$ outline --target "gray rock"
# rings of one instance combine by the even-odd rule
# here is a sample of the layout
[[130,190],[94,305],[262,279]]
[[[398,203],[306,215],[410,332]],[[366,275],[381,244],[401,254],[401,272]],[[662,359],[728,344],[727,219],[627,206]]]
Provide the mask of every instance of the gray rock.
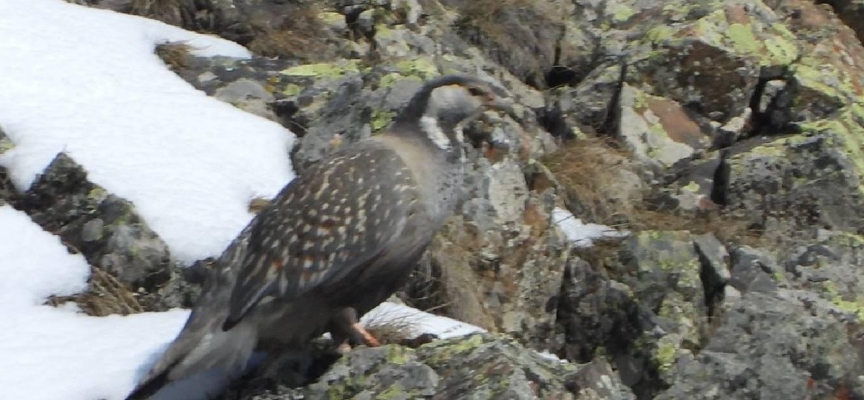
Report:
[[[767,400],[797,398],[860,398],[864,393],[864,382],[859,378],[863,362],[860,326],[850,327],[831,316],[831,309],[818,303],[797,300],[795,293],[788,292],[782,297],[770,293],[750,292],[732,304],[723,316],[722,324],[701,352],[690,362],[678,367],[678,380],[669,390],[657,397],[658,400],[690,398],[719,399],[763,399]],[[843,392],[845,397],[833,397]]]
[[521,346],[502,335],[476,334],[470,336],[437,341],[413,349],[391,345],[375,348],[357,348],[336,362],[317,382],[302,388],[290,389],[283,387],[265,394],[253,391],[242,395],[255,400],[298,399],[330,399],[334,398],[371,399],[383,398],[402,399],[567,399],[582,400],[597,399],[597,394],[608,394],[607,399],[632,399],[632,393],[622,385],[607,363],[577,365],[549,359]]
[[742,293],[753,292],[771,293],[777,290],[777,274],[783,274],[776,262],[767,254],[758,250],[743,246],[734,249],[731,253],[732,263],[731,277],[729,281],[730,285]]
[[135,292],[140,291],[149,294],[138,299],[146,309],[160,310],[183,304],[176,301],[164,303],[161,298],[167,295],[164,286],[171,280],[176,268],[171,262],[169,250],[165,244],[136,213],[133,204],[110,193],[87,180],[87,172],[66,154],[60,153],[35,181],[27,192],[14,200],[14,206],[25,212],[46,231],[53,232],[82,253],[89,263],[111,274]]
[[598,358],[583,367],[571,378],[572,390],[578,394],[577,399],[582,400],[635,400],[635,396],[628,387],[624,386],[618,377],[617,373],[613,370],[611,364],[602,358]]

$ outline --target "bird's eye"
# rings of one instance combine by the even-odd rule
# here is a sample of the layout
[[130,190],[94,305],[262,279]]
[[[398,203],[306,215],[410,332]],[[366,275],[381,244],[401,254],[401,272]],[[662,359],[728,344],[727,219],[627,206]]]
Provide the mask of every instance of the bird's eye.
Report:
[[469,93],[473,96],[480,96],[485,95],[485,91],[477,87],[469,87],[468,89]]

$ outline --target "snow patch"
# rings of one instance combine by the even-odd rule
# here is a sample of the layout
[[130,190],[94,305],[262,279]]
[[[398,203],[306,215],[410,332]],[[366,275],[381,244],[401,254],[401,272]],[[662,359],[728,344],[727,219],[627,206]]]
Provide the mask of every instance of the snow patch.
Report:
[[56,308],[42,305],[49,295],[72,295],[86,288],[89,266],[81,255],[69,253],[58,237],[44,231],[25,214],[6,206],[0,206],[0,277],[0,313],[5,329],[0,329],[0,383],[4,398],[24,400],[57,399],[79,400],[122,399],[133,387],[143,365],[152,357],[162,351],[180,330],[189,314],[185,309],[163,313],[147,313],[128,316],[92,317],[76,313],[77,307],[70,305]]
[[617,230],[611,227],[604,225],[590,223],[586,224],[566,210],[556,207],[553,211],[552,219],[567,237],[571,241],[578,247],[590,247],[594,245],[594,241],[598,239],[609,238],[622,238],[628,236],[629,232]]
[[360,321],[364,326],[394,324],[409,331],[403,332],[409,337],[416,337],[426,333],[435,335],[442,339],[457,337],[479,332],[487,332],[479,327],[450,318],[436,315],[413,308],[405,305],[392,302],[384,302],[363,316]]
[[142,218],[167,243],[174,257],[188,264],[200,259],[218,255],[252,218],[247,205],[253,197],[271,198],[294,177],[289,157],[295,135],[276,123],[247,113],[198,91],[168,69],[153,52],[157,43],[182,40],[199,48],[198,55],[250,56],[242,46],[218,38],[192,33],[157,21],[65,3],[60,0],[4,0],[0,2],[0,72],[4,82],[0,95],[0,124],[16,147],[0,155],[0,165],[7,167],[17,188],[25,191],[59,152],[64,151],[88,171],[90,179],[110,192],[133,202]]

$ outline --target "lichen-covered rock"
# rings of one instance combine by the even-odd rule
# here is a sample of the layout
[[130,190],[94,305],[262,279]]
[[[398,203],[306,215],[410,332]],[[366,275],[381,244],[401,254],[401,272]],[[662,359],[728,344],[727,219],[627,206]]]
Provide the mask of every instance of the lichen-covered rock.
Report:
[[136,213],[131,203],[112,194],[87,179],[87,172],[66,154],[60,153],[24,194],[15,198],[13,205],[26,213],[46,231],[55,233],[67,243],[82,253],[89,263],[113,275],[133,292],[147,293],[138,300],[148,309],[164,309],[189,304],[179,299],[164,300],[175,287],[171,282],[177,278],[176,266],[172,265],[169,251],[166,245]]
[[598,255],[588,255],[592,263],[576,259],[568,265],[558,311],[558,321],[566,336],[565,353],[570,360],[589,361],[599,352],[607,355],[616,366],[623,382],[641,396],[654,395],[676,380],[673,366],[681,360],[688,359],[701,347],[708,332],[708,315],[729,274],[727,265],[729,258],[724,247],[711,236],[694,236],[687,232],[671,232],[647,231],[632,235],[617,246]]
[[693,120],[679,103],[668,99],[649,95],[625,84],[621,89],[619,134],[623,142],[637,155],[648,161],[658,162],[661,167],[670,167],[678,161],[693,155],[696,151],[706,149],[710,144],[710,138],[705,135],[697,122]]
[[725,191],[728,207],[745,215],[770,237],[785,240],[800,238],[806,240],[814,238],[813,227],[854,231],[862,227],[864,208],[859,171],[864,171],[857,166],[861,161],[856,137],[862,128],[852,115],[859,106],[852,104],[851,109],[837,116],[838,121],[816,124],[805,134],[782,138],[756,145],[742,143],[733,147],[727,160],[729,167],[728,185]]
[[274,391],[244,395],[253,400],[314,399],[546,399],[560,399],[585,400],[601,398],[616,400],[632,399],[632,393],[618,381],[607,363],[576,365],[545,357],[516,343],[507,337],[487,334],[477,334],[469,336],[437,341],[413,349],[389,344],[378,348],[357,348],[338,360],[317,382],[302,388],[292,389],[281,387]]
[[[622,382],[638,393],[655,394],[664,385],[659,380],[658,364],[652,355],[657,349],[658,325],[656,314],[649,308],[639,303],[628,286],[621,282],[609,278],[605,272],[597,269],[605,264],[599,260],[593,260],[596,267],[583,260],[574,258],[568,265],[558,308],[558,323],[565,335],[566,343],[562,352],[567,359],[579,362],[589,362],[599,354],[605,355],[616,366]],[[605,262],[615,263],[614,256]],[[643,344],[647,337],[649,343]]]
[[676,364],[674,368],[678,376],[675,385],[655,399],[666,400],[689,398],[712,399],[752,399],[777,400],[794,398],[831,399],[851,399],[864,397],[864,383],[861,373],[864,362],[864,342],[860,323],[843,322],[836,317],[837,311],[831,304],[815,298],[808,292],[783,290],[777,293],[750,292],[728,305],[722,323],[699,354],[692,359]]

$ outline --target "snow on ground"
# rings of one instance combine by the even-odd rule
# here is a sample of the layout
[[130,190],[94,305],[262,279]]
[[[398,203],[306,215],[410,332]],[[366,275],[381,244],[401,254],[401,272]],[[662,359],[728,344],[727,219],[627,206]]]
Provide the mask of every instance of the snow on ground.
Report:
[[5,205],[0,207],[0,314],[3,328],[0,333],[0,386],[3,398],[24,400],[51,399],[85,400],[106,399],[121,399],[133,386],[142,364],[162,350],[179,331],[188,316],[188,310],[179,310],[162,313],[147,313],[130,316],[90,317],[76,312],[75,307],[56,308],[42,305],[49,295],[72,295],[85,288],[90,269],[82,255],[70,255],[58,237],[44,231],[25,214]]
[[156,43],[183,40],[199,48],[199,55],[250,56],[241,45],[208,36],[200,35],[148,19],[69,4],[59,0],[1,0],[0,11],[0,76],[4,77],[0,98],[0,124],[16,147],[0,156],[0,164],[8,168],[15,184],[23,191],[60,151],[65,151],[88,170],[90,179],[115,194],[132,201],[145,221],[166,241],[177,259],[190,263],[198,259],[218,255],[252,218],[247,204],[254,196],[273,197],[293,176],[288,153],[295,136],[280,125],[242,111],[193,88],[166,67],[154,53]]
[[620,231],[605,225],[595,224],[591,223],[585,224],[568,211],[560,208],[553,209],[553,220],[564,233],[570,241],[579,247],[592,247],[595,239],[610,238],[618,238],[625,237],[629,234],[624,231]]
[[363,316],[360,321],[364,326],[385,325],[391,322],[398,323],[398,327],[404,327],[407,331],[405,336],[416,337],[426,333],[431,333],[442,339],[457,337],[479,332],[486,332],[482,328],[447,317],[439,316],[404,305],[390,302],[384,302]]

